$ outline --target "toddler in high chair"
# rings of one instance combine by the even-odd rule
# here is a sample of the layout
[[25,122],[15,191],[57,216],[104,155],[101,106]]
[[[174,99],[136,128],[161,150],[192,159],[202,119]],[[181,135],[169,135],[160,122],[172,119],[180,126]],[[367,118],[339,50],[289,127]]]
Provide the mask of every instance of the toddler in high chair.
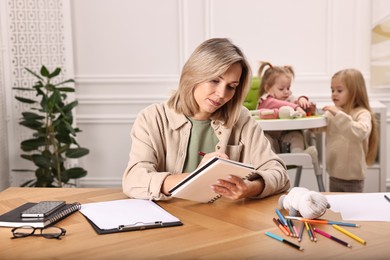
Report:
[[[267,62],[262,62],[258,72],[258,76],[261,80],[259,91],[259,99],[257,109],[279,109],[284,106],[288,106],[294,109],[298,117],[306,117],[306,110],[310,109],[313,104],[309,100],[307,97],[303,96],[296,98],[292,95],[291,88],[291,83],[294,76],[294,71],[292,66],[274,66]],[[272,145],[272,149],[277,153],[284,153],[288,152],[295,153],[300,153],[304,152],[309,154],[312,158],[313,164],[318,170],[318,153],[316,147],[312,145],[305,149],[305,142],[302,130],[293,130],[291,131],[265,131],[265,133]]]

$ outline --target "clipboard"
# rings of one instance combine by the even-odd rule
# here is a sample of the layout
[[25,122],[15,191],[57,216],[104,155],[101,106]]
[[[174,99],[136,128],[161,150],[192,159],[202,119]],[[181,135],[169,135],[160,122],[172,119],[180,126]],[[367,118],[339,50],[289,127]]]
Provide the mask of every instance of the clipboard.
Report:
[[91,225],[97,234],[106,234],[131,231],[168,227],[179,226],[184,224],[177,218],[162,208],[154,202],[149,200],[133,199],[125,199],[123,200],[109,201],[83,204],[80,211]]

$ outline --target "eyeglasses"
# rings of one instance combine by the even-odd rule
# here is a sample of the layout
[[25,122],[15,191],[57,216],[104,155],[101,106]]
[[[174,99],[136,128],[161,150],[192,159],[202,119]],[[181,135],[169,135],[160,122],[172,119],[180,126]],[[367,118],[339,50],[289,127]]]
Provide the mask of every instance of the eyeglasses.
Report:
[[[10,238],[12,239],[21,238],[31,236],[43,236],[44,238],[51,239],[55,238],[56,239],[61,239],[61,236],[63,236],[66,234],[66,230],[62,228],[54,226],[52,226],[44,228],[36,228],[32,226],[20,226],[22,227],[17,227],[12,229],[11,231],[13,235],[14,236]],[[41,231],[40,232],[39,234],[35,234],[36,229],[37,230]]]

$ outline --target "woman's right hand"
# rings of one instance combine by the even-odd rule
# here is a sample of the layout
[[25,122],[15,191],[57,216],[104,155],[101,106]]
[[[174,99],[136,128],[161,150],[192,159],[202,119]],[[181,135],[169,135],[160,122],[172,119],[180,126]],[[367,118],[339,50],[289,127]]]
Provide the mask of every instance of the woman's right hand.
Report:
[[218,157],[226,159],[230,159],[229,158],[225,153],[217,152],[213,152],[211,153],[205,154],[202,159],[198,166],[199,167],[205,163],[211,158],[214,157]]

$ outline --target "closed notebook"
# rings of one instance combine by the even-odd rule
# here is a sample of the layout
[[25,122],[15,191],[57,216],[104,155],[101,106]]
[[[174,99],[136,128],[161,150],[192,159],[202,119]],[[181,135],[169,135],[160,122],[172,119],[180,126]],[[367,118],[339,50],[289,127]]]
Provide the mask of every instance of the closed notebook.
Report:
[[242,178],[246,178],[254,172],[253,166],[246,164],[230,160],[217,157],[213,157],[203,165],[194,171],[169,191],[170,195],[174,197],[205,203],[211,203],[218,199],[220,196],[212,191],[211,186],[216,183],[218,179],[226,179],[230,175],[235,175]]
[[48,226],[57,222],[65,218],[75,212],[79,210],[81,206],[81,204],[77,202],[69,204],[66,204],[62,207],[48,216],[44,218],[22,218],[20,213],[38,203],[28,202],[0,216],[0,226],[5,227],[13,227],[28,226],[32,226],[38,228],[42,228]]

